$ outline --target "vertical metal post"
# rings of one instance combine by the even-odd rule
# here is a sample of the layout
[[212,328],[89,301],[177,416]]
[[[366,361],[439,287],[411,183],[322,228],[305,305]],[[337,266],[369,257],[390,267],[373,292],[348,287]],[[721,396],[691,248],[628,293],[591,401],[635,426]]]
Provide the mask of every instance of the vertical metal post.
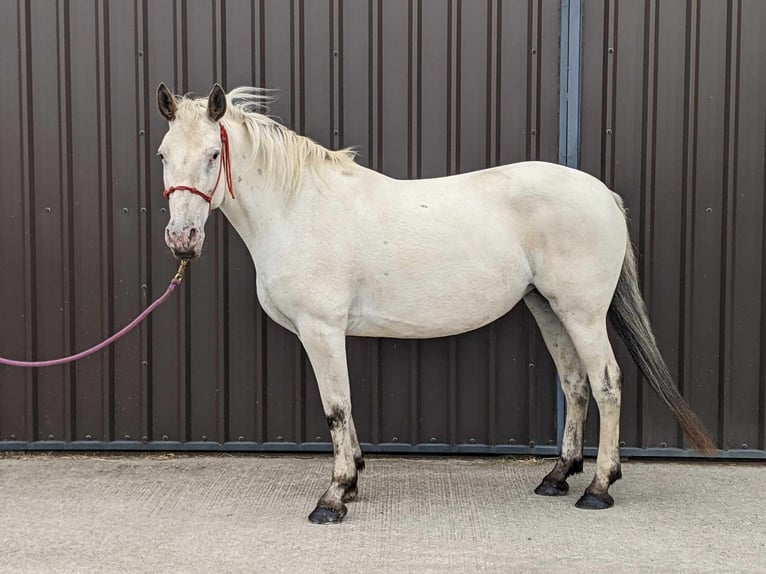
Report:
[[[580,68],[582,45],[582,0],[561,0],[560,65],[559,147],[559,164],[579,169],[581,79]],[[565,400],[557,376],[557,443],[560,449],[562,444],[566,410]]]

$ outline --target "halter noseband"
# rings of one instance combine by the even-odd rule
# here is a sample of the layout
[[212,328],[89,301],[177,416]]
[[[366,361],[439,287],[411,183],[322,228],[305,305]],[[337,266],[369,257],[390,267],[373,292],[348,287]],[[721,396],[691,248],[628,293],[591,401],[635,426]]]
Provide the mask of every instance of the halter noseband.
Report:
[[226,183],[229,192],[232,198],[235,198],[232,181],[230,157],[229,141],[227,132],[223,125],[219,125],[220,129],[220,136],[222,144],[221,155],[218,174],[215,185],[212,191],[209,195],[194,187],[186,186],[173,186],[163,191],[163,197],[167,198],[174,192],[180,190],[186,190],[201,197],[210,205],[220,181],[222,171],[225,171]]

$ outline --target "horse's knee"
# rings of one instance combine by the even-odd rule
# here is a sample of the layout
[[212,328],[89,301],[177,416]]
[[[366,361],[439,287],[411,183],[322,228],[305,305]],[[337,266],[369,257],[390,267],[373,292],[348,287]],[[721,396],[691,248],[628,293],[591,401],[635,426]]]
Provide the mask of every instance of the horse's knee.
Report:
[[328,414],[326,416],[326,421],[331,432],[342,431],[347,426],[347,413],[348,409],[340,406],[332,406]]

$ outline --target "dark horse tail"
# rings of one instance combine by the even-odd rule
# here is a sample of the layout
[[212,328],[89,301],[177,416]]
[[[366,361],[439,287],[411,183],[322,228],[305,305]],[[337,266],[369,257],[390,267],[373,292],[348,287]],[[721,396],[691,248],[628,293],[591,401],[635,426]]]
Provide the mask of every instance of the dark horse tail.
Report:
[[670,409],[677,419],[692,448],[706,454],[716,453],[716,446],[703,426],[699,419],[679,392],[661,355],[650,325],[645,304],[639,289],[635,256],[629,239],[626,254],[609,313],[612,324],[625,343],[632,357],[643,373],[652,388]]

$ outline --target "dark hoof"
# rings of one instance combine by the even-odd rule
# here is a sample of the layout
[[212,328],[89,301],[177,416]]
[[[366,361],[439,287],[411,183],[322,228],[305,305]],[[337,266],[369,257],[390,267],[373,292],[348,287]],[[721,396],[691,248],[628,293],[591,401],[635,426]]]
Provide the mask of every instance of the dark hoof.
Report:
[[346,509],[344,505],[339,510],[320,507],[315,508],[313,512],[309,515],[309,519],[312,523],[319,524],[339,523],[346,514]]
[[569,484],[565,481],[557,482],[546,479],[544,479],[540,485],[535,489],[534,493],[543,496],[559,496],[566,495],[569,490]]
[[599,495],[586,492],[577,502],[575,506],[580,509],[595,510],[600,510],[607,509],[613,506],[614,500],[610,494],[606,493]]
[[348,488],[345,492],[342,497],[342,502],[350,502],[356,499],[358,492],[356,485]]
[[358,472],[363,472],[365,469],[365,462],[364,458],[360,458],[355,460],[356,468]]

